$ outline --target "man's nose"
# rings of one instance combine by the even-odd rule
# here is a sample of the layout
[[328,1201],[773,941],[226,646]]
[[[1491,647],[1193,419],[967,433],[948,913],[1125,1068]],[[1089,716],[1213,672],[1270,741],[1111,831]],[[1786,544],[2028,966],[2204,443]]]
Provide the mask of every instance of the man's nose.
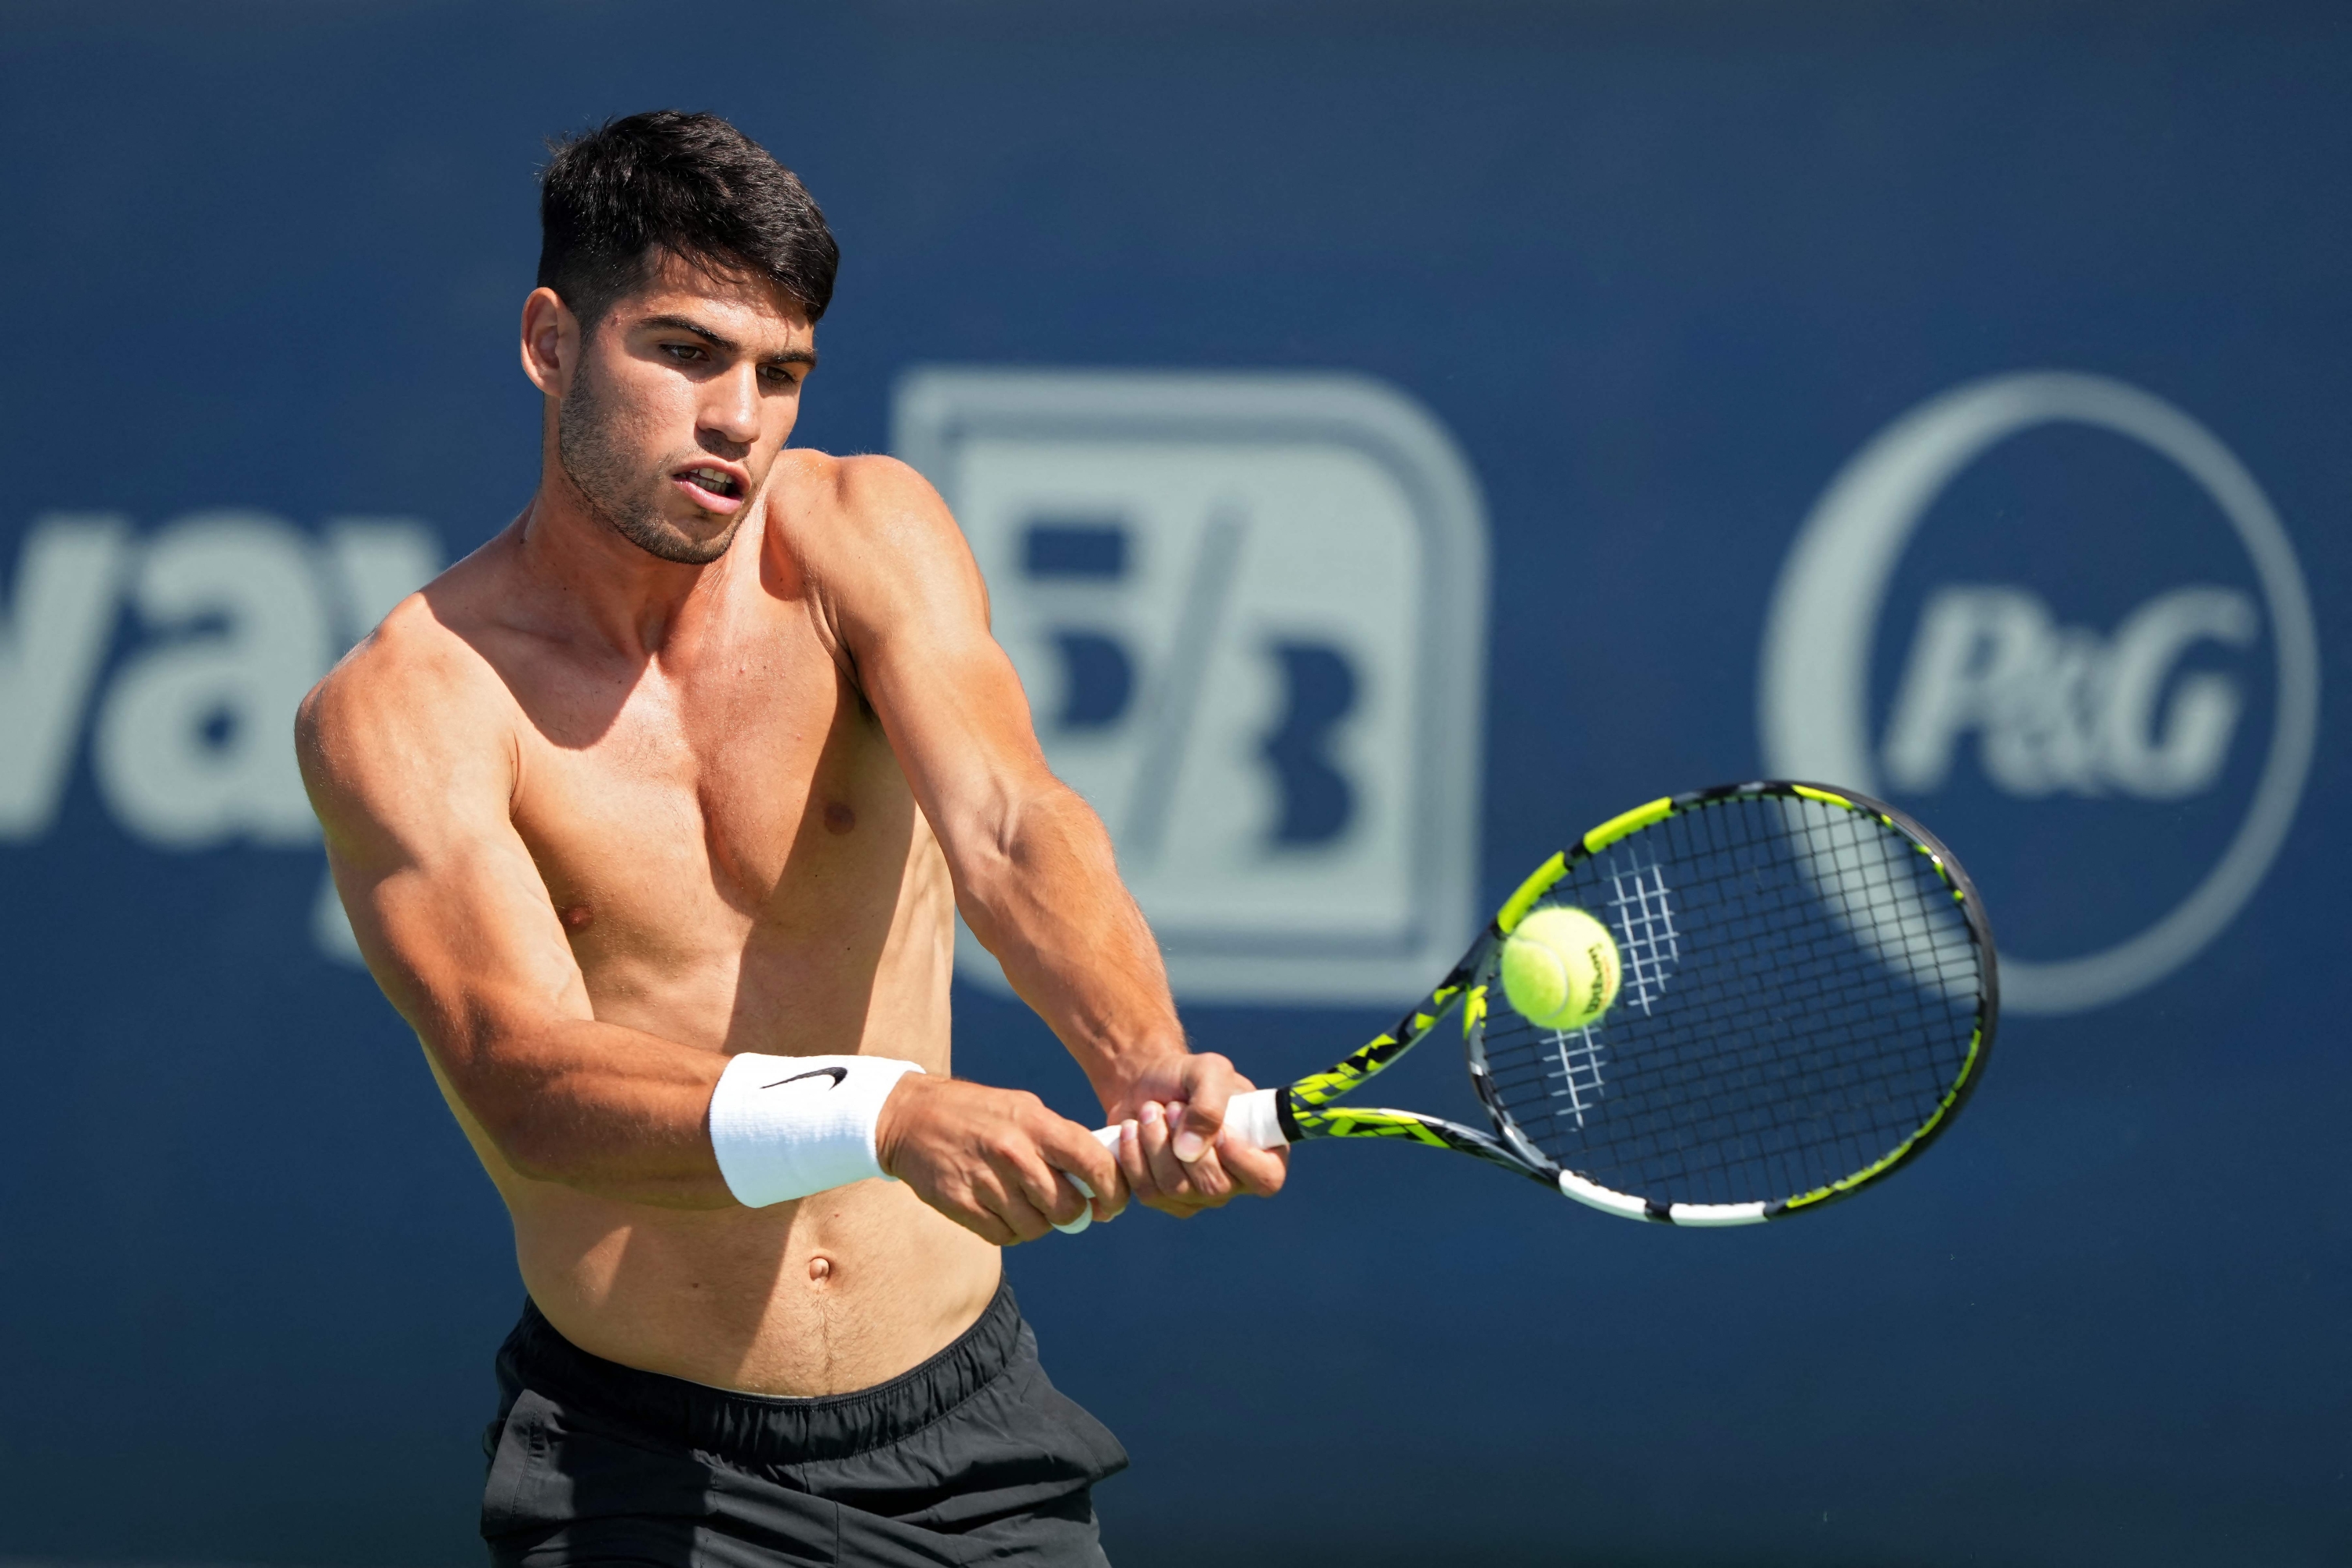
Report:
[[747,447],[755,441],[760,432],[761,400],[759,395],[757,365],[745,363],[705,383],[705,394],[699,414],[701,428],[733,445]]

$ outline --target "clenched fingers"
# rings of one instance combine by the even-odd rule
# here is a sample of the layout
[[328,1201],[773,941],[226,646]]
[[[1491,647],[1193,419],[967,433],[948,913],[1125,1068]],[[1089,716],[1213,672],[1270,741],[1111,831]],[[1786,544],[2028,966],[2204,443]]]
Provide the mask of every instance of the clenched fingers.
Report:
[[1136,1140],[1141,1171],[1140,1179],[1129,1174],[1138,1198],[1150,1205],[1182,1218],[1227,1200],[1234,1190],[1213,1150],[1205,1149],[1199,1159],[1188,1163],[1178,1158],[1172,1129],[1180,1125],[1185,1109],[1182,1101],[1164,1108],[1148,1101],[1140,1110]]
[[1288,1149],[1259,1149],[1229,1135],[1221,1142],[1215,1152],[1224,1173],[1236,1191],[1256,1196],[1270,1196],[1280,1191],[1286,1178]]
[[931,1198],[932,1205],[958,1224],[993,1245],[1005,1247],[1042,1236],[1050,1228],[1050,1221],[1028,1197],[1022,1184],[1005,1179],[992,1169],[974,1177],[963,1190],[951,1197],[943,1193]]
[[[1039,1145],[1050,1165],[1066,1179],[1060,1184],[1077,1199],[1067,1213],[1055,1212],[1056,1224],[1069,1224],[1087,1206],[1084,1193],[1092,1192],[1092,1214],[1097,1220],[1110,1220],[1125,1208],[1129,1195],[1129,1182],[1121,1163],[1092,1131],[1071,1121],[1059,1120],[1040,1137]],[[1067,1177],[1076,1177],[1085,1184],[1083,1190],[1070,1186]]]

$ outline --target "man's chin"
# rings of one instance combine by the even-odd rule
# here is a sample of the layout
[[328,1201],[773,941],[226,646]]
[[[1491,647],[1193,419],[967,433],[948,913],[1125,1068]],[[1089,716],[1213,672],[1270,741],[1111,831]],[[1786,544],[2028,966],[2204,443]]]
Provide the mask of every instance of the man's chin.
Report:
[[685,565],[704,565],[716,561],[726,553],[740,526],[741,517],[709,519],[707,526],[694,528],[656,514],[642,515],[616,525],[616,531],[648,554],[664,561]]

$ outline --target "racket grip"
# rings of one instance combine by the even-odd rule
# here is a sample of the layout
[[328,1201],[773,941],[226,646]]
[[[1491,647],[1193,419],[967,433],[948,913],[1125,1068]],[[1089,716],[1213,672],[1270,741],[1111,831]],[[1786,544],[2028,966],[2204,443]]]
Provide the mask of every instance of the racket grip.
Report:
[[[1283,1134],[1276,1108],[1278,1089],[1268,1088],[1247,1092],[1228,1100],[1223,1135],[1252,1148],[1272,1149],[1285,1146],[1288,1141]],[[1123,1138],[1121,1126],[1095,1129],[1093,1136],[1108,1149],[1116,1152]],[[1071,1222],[1054,1227],[1065,1234],[1075,1235],[1087,1229],[1093,1223],[1090,1207]],[[1082,1178],[1068,1173],[1063,1173],[1081,1194],[1091,1199],[1095,1193]]]
[[1276,1107],[1279,1089],[1259,1089],[1233,1098],[1228,1103],[1224,1121],[1224,1134],[1252,1148],[1267,1150],[1284,1147],[1290,1141],[1284,1135]]

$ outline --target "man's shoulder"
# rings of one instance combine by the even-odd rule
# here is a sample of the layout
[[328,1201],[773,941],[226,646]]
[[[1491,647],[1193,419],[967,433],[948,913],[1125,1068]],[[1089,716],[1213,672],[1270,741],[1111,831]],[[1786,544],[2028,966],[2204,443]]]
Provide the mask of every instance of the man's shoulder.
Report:
[[772,483],[771,530],[797,552],[824,552],[828,545],[854,542],[862,553],[877,549],[919,550],[936,539],[940,530],[954,537],[954,522],[935,489],[917,470],[898,458],[877,454],[838,456],[804,448],[791,448],[780,455]]
[[467,597],[470,562],[461,562],[434,582],[400,602],[376,628],[333,667],[303,700],[298,730],[306,754],[324,743],[345,752],[388,743],[404,750],[461,746],[497,732],[511,702],[504,684],[453,613]]

